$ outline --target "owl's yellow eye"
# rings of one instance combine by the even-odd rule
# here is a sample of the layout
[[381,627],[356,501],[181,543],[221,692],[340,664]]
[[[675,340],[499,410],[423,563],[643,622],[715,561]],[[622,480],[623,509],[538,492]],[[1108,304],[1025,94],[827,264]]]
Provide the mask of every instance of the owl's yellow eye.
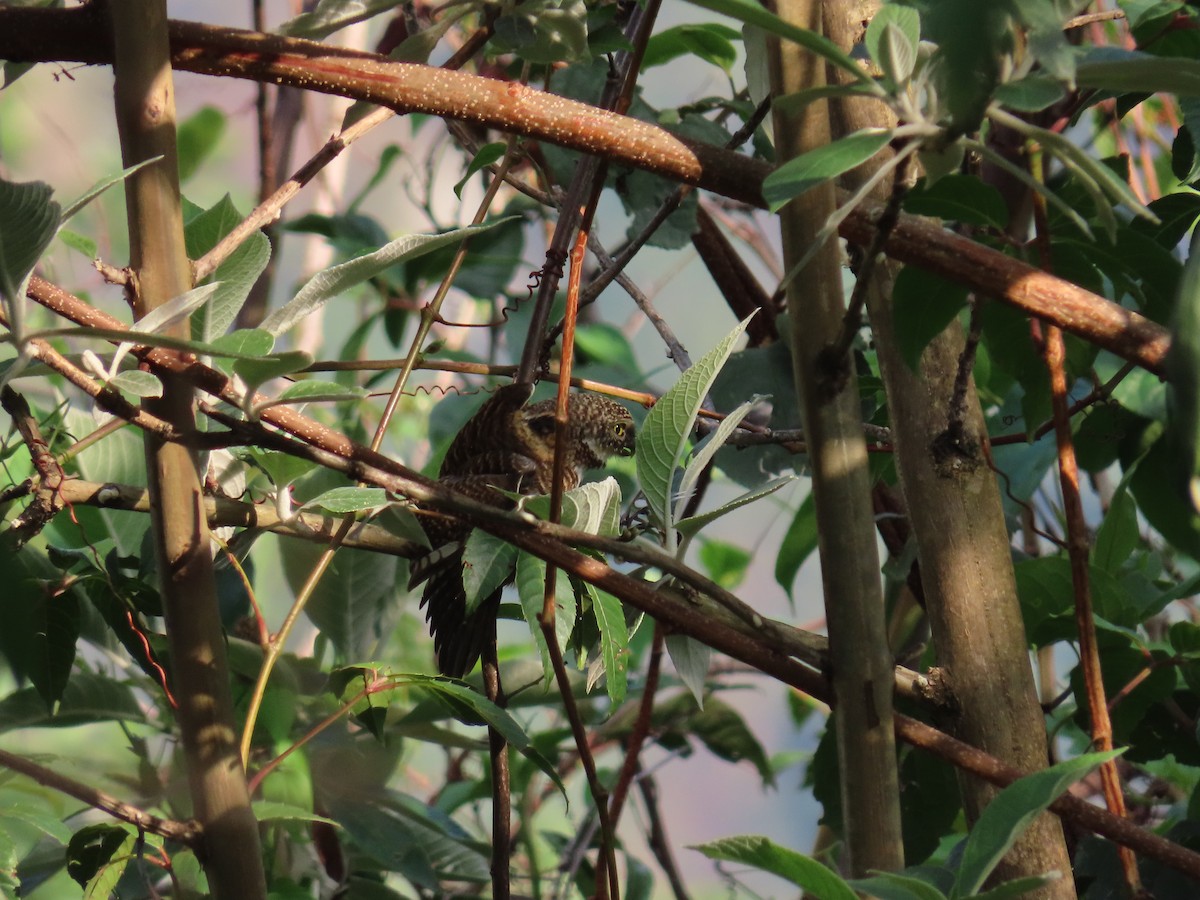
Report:
[[616,423],[613,427],[613,431],[616,437],[623,438],[626,432],[626,425],[623,423]]

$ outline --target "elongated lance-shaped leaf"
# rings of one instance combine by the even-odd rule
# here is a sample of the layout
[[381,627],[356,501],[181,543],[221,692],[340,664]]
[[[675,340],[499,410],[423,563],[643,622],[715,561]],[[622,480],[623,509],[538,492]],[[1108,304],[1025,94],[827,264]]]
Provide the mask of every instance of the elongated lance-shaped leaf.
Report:
[[156,163],[164,157],[156,156],[151,158],[144,160],[117,173],[103,178],[91,187],[75,200],[69,203],[62,212],[59,223],[60,227],[65,224],[91,201],[102,194],[111,187],[122,182],[143,167]]
[[339,294],[377,275],[395,264],[422,256],[442,247],[484,232],[510,221],[514,217],[506,217],[483,225],[466,227],[436,235],[408,235],[390,242],[378,250],[320,272],[313,276],[293,299],[266,319],[261,327],[274,335],[280,334]]
[[[694,5],[729,16],[746,24],[755,26],[792,41],[817,54],[849,73],[858,81],[873,84],[871,80],[848,54],[844,52],[834,43],[820,34],[798,27],[780,18],[752,0],[690,0]],[[881,95],[883,90],[873,85]]]
[[[1052,131],[1031,124],[998,108],[994,107],[989,110],[989,117],[1001,124],[1012,127],[1021,134],[1040,143],[1044,150],[1054,155],[1091,191],[1098,191],[1101,197],[1122,204],[1133,213],[1153,223],[1159,222],[1157,216],[1137,198],[1128,184],[1101,162],[1093,158],[1066,138]],[[1109,202],[1097,202],[1098,212],[1111,211]],[[1111,233],[1115,232],[1116,223],[1114,217],[1111,228],[1106,217],[1105,223]]]
[[773,480],[741,495],[713,510],[678,521],[675,526],[679,533],[688,536],[695,534],[706,524],[736,509],[758,500],[774,492],[795,480],[796,476],[788,475]]
[[687,500],[708,463],[727,441],[751,409],[765,398],[756,396],[750,400],[743,403],[725,417],[708,440],[694,456],[686,467],[679,488],[679,495],[676,502],[675,513],[676,520],[680,519],[686,506]]
[[629,632],[620,600],[586,582],[580,582],[591,600],[593,613],[600,632],[601,650],[606,679],[605,685],[608,696],[614,708],[624,702],[627,685],[627,673],[629,658]]
[[1002,790],[984,810],[967,839],[951,898],[971,897],[978,892],[995,867],[1033,820],[1072,784],[1100,765],[1123,752],[1119,750],[1083,755],[1022,778]]
[[709,671],[712,652],[710,647],[686,635],[674,634],[666,637],[665,643],[667,651],[678,674],[693,696],[699,708],[703,709],[704,691]]
[[1183,96],[1200,96],[1200,60],[1171,56],[1156,56],[1148,53],[1112,47],[1098,47],[1090,50],[1076,66],[1076,82],[1079,87],[1090,87],[1122,93],[1128,92],[1171,93]]
[[[543,610],[546,573],[545,561],[523,552],[518,555],[516,583],[523,613],[541,655],[545,683],[548,687],[553,677],[553,668],[540,624],[540,618]],[[578,603],[570,581],[561,574],[555,580],[555,634],[561,652],[565,660],[569,640],[576,623]]]
[[374,488],[345,486],[328,490],[304,504],[304,508],[318,507],[336,515],[343,515],[382,508],[390,502],[386,491],[381,488]]
[[709,389],[749,322],[748,316],[711,351],[682,374],[674,386],[664,394],[647,415],[636,447],[636,460],[639,479],[652,510],[669,533],[672,529],[671,496],[673,477],[682,455],[694,420]]
[[839,875],[817,860],[775,843],[765,836],[747,835],[721,839],[692,847],[711,859],[728,861],[751,866],[774,874],[789,881],[822,900],[857,900],[857,895]]
[[946,900],[945,894],[931,882],[915,876],[884,872],[867,879],[851,880],[849,884],[864,895],[874,897],[880,900]]
[[1048,203],[1056,208],[1076,226],[1090,240],[1093,236],[1090,227],[1082,216],[1054,192],[1049,190],[1042,182],[1034,178],[1024,169],[1014,164],[1001,154],[993,150],[985,142],[962,138],[958,143],[978,153],[989,162],[998,166],[1031,189],[1042,195]]
[[[191,313],[209,301],[219,289],[221,283],[214,283],[195,288],[177,296],[149,312],[135,323],[136,333],[147,334],[156,334],[191,315]],[[112,361],[109,376],[114,376],[123,357],[141,341],[126,340],[119,345]]]
[[790,159],[772,172],[763,181],[763,195],[772,212],[777,211],[793,199],[813,188],[842,174],[870,159],[892,139],[892,130],[871,128],[859,131]]
[[529,738],[520,724],[506,711],[476,691],[451,679],[439,676],[428,676],[413,674],[396,675],[396,687],[402,688],[408,685],[417,686],[433,694],[470,710],[473,715],[498,731],[516,749],[523,752],[529,745]]
[[1200,241],[1194,241],[1181,279],[1172,325],[1171,343],[1165,362],[1168,380],[1170,425],[1179,456],[1186,465],[1183,473],[1193,507],[1200,512],[1200,483],[1196,477],[1200,458]]

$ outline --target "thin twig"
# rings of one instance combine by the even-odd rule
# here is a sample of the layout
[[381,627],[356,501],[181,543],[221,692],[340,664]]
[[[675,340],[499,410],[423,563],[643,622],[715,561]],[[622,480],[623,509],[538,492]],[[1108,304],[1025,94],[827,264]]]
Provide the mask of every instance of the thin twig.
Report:
[[[197,283],[208,277],[249,237],[277,220],[283,207],[298,194],[303,187],[353,143],[376,127],[398,115],[390,108],[380,106],[332,137],[286,181],[277,188],[208,252],[193,264],[194,279]],[[444,65],[444,69],[451,70],[459,68],[477,52],[490,37],[491,27],[490,20],[475,32]]]
[[74,798],[119,820],[133,825],[139,829],[188,846],[199,846],[202,836],[200,824],[194,820],[184,821],[162,818],[119,800],[104,792],[65,776],[60,773],[26,758],[0,749],[0,764],[37,782]]
[[648,775],[642,775],[637,781],[639,790],[643,798],[650,827],[648,842],[651,850],[667,878],[676,900],[691,900],[672,853],[665,829],[664,818],[659,807],[657,785],[655,779]]
[[[243,502],[225,497],[205,496],[204,510],[211,527],[229,527],[259,529],[320,544],[327,544],[342,519],[301,511],[284,520],[273,505]],[[65,505],[82,505],[147,513],[151,512],[151,502],[148,490],[138,486],[109,482],[94,482],[71,478],[65,481],[56,490]],[[428,549],[421,544],[397,537],[381,526],[363,522],[357,522],[343,542],[344,546],[410,559],[427,553]],[[31,483],[31,489],[37,489],[40,481]]]
[[610,816],[614,830],[618,825],[629,789],[639,768],[639,758],[641,750],[650,732],[665,643],[665,631],[660,623],[654,622],[654,631],[644,686],[637,716],[625,746],[625,759],[613,789],[610,804]]
[[[1069,418],[1065,343],[1061,329],[1047,323],[1042,329],[1042,349],[1050,379],[1052,409],[1057,443],[1059,475],[1074,596],[1075,618],[1079,634],[1080,664],[1083,670],[1093,745],[1099,752],[1113,750],[1113,735],[1098,646],[1090,580],[1090,535],[1082,504],[1077,461]],[[1115,758],[1101,764],[1100,775],[1106,806],[1113,816],[1126,817],[1125,801]],[[1050,234],[1043,195],[1031,191],[1037,246],[1042,267],[1051,271]],[[1118,850],[1127,887],[1132,896],[1139,896],[1141,885],[1136,858],[1130,848],[1121,845]],[[1041,153],[1031,153],[1030,158],[1034,179],[1042,180]]]

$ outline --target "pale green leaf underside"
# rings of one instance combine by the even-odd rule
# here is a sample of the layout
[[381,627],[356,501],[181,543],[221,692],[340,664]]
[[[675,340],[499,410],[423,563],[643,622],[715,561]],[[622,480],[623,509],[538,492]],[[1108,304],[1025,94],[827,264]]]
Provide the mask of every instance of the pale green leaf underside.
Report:
[[749,317],[740,323],[711,351],[681,375],[675,385],[662,396],[647,416],[637,443],[636,460],[639,479],[652,511],[667,528],[671,527],[670,504],[673,476],[682,456],[692,424],[704,398],[749,321]]
[[376,251],[332,267],[314,275],[291,301],[273,313],[260,326],[274,335],[278,335],[289,329],[303,318],[319,309],[332,298],[377,275],[393,265],[424,255],[449,244],[456,243],[510,221],[511,216],[482,225],[467,227],[436,235],[407,235],[390,242]]
[[728,861],[752,866],[779,876],[804,889],[822,900],[857,900],[857,895],[841,877],[818,861],[776,844],[763,836],[740,836],[722,839],[693,847],[712,859]]

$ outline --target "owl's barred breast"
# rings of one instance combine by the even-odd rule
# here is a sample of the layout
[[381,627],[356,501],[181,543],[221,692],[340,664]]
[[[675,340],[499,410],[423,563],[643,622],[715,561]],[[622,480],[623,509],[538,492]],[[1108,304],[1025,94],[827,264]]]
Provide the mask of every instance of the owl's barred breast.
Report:
[[[533,390],[529,385],[509,384],[497,389],[458,433],[448,449],[439,472],[439,482],[478,501],[509,509],[514,504],[502,491],[532,495],[551,493],[556,439],[555,400],[548,400],[525,406]],[[431,545],[431,553],[413,563],[410,589],[425,581],[422,601],[434,641],[438,670],[444,674],[459,678],[470,672],[493,630],[503,586],[482,601],[468,616],[463,579],[463,545],[471,530],[470,524],[437,516],[424,516],[421,521]],[[565,490],[577,487],[585,469],[601,467],[611,455],[631,455],[634,445],[634,424],[627,409],[607,398],[589,394],[573,394],[569,397],[563,478]]]

